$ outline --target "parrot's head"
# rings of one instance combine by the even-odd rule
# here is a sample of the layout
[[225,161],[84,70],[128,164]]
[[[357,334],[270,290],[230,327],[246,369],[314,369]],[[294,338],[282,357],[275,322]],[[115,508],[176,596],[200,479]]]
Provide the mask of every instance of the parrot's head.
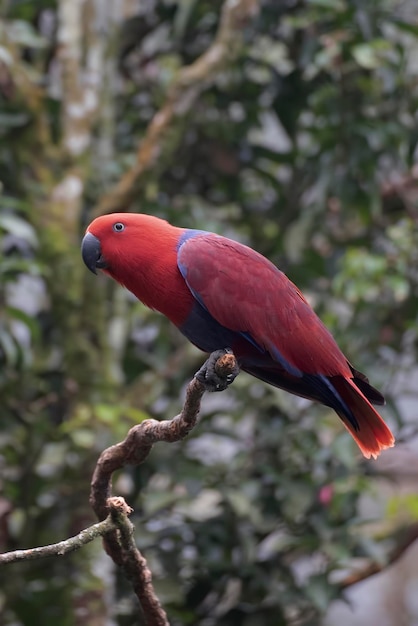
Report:
[[[177,250],[184,230],[171,225],[164,220],[151,215],[127,213],[113,213],[96,218],[88,227],[81,246],[82,257],[89,270],[96,274],[98,269],[102,270],[124,286],[146,305],[163,313],[179,326],[185,319],[192,305],[193,296],[186,286],[177,265]],[[181,299],[178,294],[185,290]]]
[[126,243],[126,231],[127,227],[132,226],[129,214],[120,213],[101,216],[94,220],[89,226],[83,239],[81,248],[83,261],[90,271],[97,274],[97,269],[107,269],[112,263],[118,249],[124,246],[124,238]]
[[136,266],[152,258],[152,253],[161,248],[170,233],[170,229],[176,230],[165,221],[156,217],[144,214],[122,213],[113,213],[96,218],[88,227],[81,246],[82,257],[89,270],[96,274],[99,268],[114,276],[122,265],[125,270],[129,267]]

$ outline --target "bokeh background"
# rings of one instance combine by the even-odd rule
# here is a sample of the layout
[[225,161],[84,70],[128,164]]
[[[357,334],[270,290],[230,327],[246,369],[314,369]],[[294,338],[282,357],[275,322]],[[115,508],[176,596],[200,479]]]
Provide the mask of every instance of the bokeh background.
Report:
[[[418,622],[418,492],[418,371],[416,364],[418,345],[418,161],[418,14],[415,0],[229,0],[224,4],[218,0],[2,0],[0,18],[0,550],[44,545],[67,537],[95,521],[88,503],[90,477],[100,450],[123,438],[130,426],[150,416],[162,420],[179,412],[187,382],[205,359],[164,318],[148,310],[108,279],[87,273],[78,250],[85,227],[100,212],[117,209],[151,213],[182,226],[212,230],[251,245],[274,261],[304,292],[350,359],[388,398],[383,413],[400,442],[376,462],[364,460],[333,412],[269,387],[242,373],[227,392],[204,397],[201,423],[185,443],[157,445],[144,465],[119,474],[114,489],[132,504],[137,542],[153,570],[156,589],[173,626],[349,626],[416,626]],[[0,571],[0,623],[6,626],[30,626],[41,624],[104,626],[143,624],[128,582],[120,578],[98,542],[64,558],[17,564]],[[205,54],[216,41],[219,62]]]

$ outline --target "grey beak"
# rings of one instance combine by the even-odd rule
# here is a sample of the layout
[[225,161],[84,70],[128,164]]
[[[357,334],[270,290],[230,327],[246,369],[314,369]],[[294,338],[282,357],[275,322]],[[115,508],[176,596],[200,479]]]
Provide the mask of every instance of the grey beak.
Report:
[[88,269],[95,274],[97,274],[97,268],[103,268],[107,266],[101,254],[101,247],[99,239],[90,233],[86,233],[82,241],[81,250],[83,260]]

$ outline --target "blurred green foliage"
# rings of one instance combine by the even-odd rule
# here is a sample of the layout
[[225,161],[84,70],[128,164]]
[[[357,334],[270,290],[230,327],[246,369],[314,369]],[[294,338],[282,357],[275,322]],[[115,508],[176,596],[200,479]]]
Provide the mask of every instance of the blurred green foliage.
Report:
[[[416,358],[418,294],[417,251],[417,74],[418,28],[407,16],[408,4],[385,0],[264,0],[254,22],[246,26],[245,45],[236,63],[224,70],[191,110],[170,164],[149,176],[132,209],[162,216],[179,225],[212,230],[249,243],[280,266],[310,298],[350,359],[387,393],[391,407],[384,414],[402,430],[402,416],[387,381],[406,353]],[[59,184],[69,160],[62,145],[63,94],[57,85],[59,7],[55,0],[33,2],[9,0],[1,10],[0,33],[0,382],[2,413],[0,428],[0,544],[2,551],[60,540],[93,521],[87,500],[90,476],[100,450],[122,438],[131,425],[149,417],[173,417],[181,406],[184,386],[204,359],[164,320],[104,280],[84,273],[73,234],[49,221],[48,188]],[[363,461],[333,413],[268,387],[242,374],[227,392],[204,399],[201,424],[184,444],[157,445],[145,465],[122,473],[114,487],[134,508],[137,541],[150,563],[158,593],[173,625],[237,626],[315,625],[339,590],[330,577],[357,556],[373,557],[383,549],[358,515],[358,497],[378,487],[374,463]],[[202,0],[156,1],[114,23],[107,52],[112,74],[88,150],[77,165],[84,174],[84,201],[74,219],[80,237],[94,203],[134,160],[137,147],[179,68],[197,58],[212,43],[222,3]],[[129,584],[103,565],[99,544],[66,559],[18,565],[0,573],[0,622],[6,626],[42,624],[104,624],[111,615],[119,625],[138,623]],[[416,517],[416,501],[411,497],[404,506]]]

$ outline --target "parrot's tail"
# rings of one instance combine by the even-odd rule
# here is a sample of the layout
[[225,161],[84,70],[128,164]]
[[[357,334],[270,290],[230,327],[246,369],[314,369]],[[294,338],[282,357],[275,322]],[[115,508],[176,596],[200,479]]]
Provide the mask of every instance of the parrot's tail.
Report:
[[392,433],[382,418],[352,379],[340,377],[334,377],[329,380],[337,391],[353,415],[357,424],[355,424],[341,411],[337,411],[339,416],[366,458],[377,458],[381,451],[394,446],[395,439]]

